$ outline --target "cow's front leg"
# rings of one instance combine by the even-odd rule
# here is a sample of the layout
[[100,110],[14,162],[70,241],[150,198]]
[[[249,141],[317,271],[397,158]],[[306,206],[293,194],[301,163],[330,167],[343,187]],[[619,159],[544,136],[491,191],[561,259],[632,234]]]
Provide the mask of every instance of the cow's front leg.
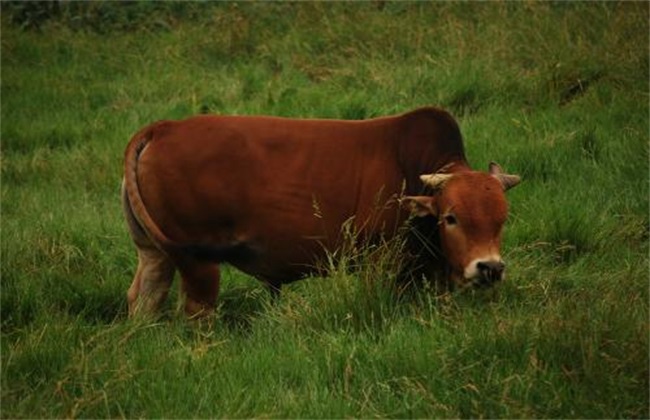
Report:
[[266,285],[271,297],[271,301],[273,304],[277,303],[281,293],[282,284],[280,281],[276,281],[265,279],[264,282]]
[[212,314],[214,310],[219,291],[220,277],[219,267],[216,263],[201,261],[191,257],[186,257],[179,260],[178,266],[182,279],[182,291],[185,297],[185,311],[188,317],[193,318],[200,318]]

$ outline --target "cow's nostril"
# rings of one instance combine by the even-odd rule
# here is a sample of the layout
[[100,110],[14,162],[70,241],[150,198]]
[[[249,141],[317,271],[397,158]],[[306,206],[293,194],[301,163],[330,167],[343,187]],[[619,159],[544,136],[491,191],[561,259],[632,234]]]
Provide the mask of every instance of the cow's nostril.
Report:
[[503,272],[505,268],[505,264],[500,261],[482,261],[477,263],[477,267],[481,275],[481,277],[484,282],[491,283],[501,280]]

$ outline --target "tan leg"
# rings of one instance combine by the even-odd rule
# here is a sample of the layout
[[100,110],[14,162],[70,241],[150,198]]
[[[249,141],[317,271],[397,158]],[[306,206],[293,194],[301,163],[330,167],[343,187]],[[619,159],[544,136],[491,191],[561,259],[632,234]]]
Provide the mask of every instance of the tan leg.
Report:
[[157,311],[167,296],[175,271],[175,267],[171,259],[154,245],[139,225],[134,216],[122,185],[123,208],[130,235],[136,245],[138,257],[138,267],[132,283],[127,293],[127,299],[130,317],[141,313],[151,314]]
[[203,317],[211,314],[214,310],[219,291],[220,275],[218,264],[202,261],[198,261],[193,258],[184,258],[179,262],[178,266],[182,279],[182,290],[185,296],[185,311],[188,317],[193,318]]
[[144,248],[138,247],[138,266],[137,271],[131,286],[127,292],[127,296],[130,316],[138,314],[152,314],[158,311],[166,298],[173,279],[175,269],[174,265],[167,255],[155,248]]

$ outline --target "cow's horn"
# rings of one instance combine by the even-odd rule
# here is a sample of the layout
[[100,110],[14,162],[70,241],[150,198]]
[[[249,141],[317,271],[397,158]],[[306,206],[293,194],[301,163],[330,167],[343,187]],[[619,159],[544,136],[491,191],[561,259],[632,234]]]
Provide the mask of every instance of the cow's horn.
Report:
[[509,190],[517,185],[521,182],[521,178],[517,175],[512,175],[504,173],[501,167],[495,162],[491,162],[489,165],[489,173],[497,179],[501,183],[504,190],[505,191]]
[[434,173],[436,174],[424,174],[419,176],[422,182],[434,189],[438,189],[442,188],[447,181],[454,175],[448,174]]

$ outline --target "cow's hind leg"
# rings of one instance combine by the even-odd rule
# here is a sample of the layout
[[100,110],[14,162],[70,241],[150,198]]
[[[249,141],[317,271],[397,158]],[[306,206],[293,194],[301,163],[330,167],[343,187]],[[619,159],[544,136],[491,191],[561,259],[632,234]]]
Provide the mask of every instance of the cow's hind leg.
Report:
[[138,267],[133,281],[127,293],[130,317],[137,314],[151,314],[157,312],[166,298],[174,276],[175,268],[173,263],[168,256],[153,246],[149,247],[143,247],[138,244]]
[[168,293],[175,271],[174,265],[170,258],[153,244],[136,220],[122,184],[122,204],[130,235],[137,249],[138,259],[138,267],[132,283],[127,293],[127,299],[130,316],[140,313],[152,313],[158,310]]
[[218,295],[220,282],[220,274],[218,264],[211,262],[198,260],[192,257],[180,258],[177,264],[182,278],[182,290],[185,296],[185,311],[188,317],[193,318],[203,317],[213,313]]

